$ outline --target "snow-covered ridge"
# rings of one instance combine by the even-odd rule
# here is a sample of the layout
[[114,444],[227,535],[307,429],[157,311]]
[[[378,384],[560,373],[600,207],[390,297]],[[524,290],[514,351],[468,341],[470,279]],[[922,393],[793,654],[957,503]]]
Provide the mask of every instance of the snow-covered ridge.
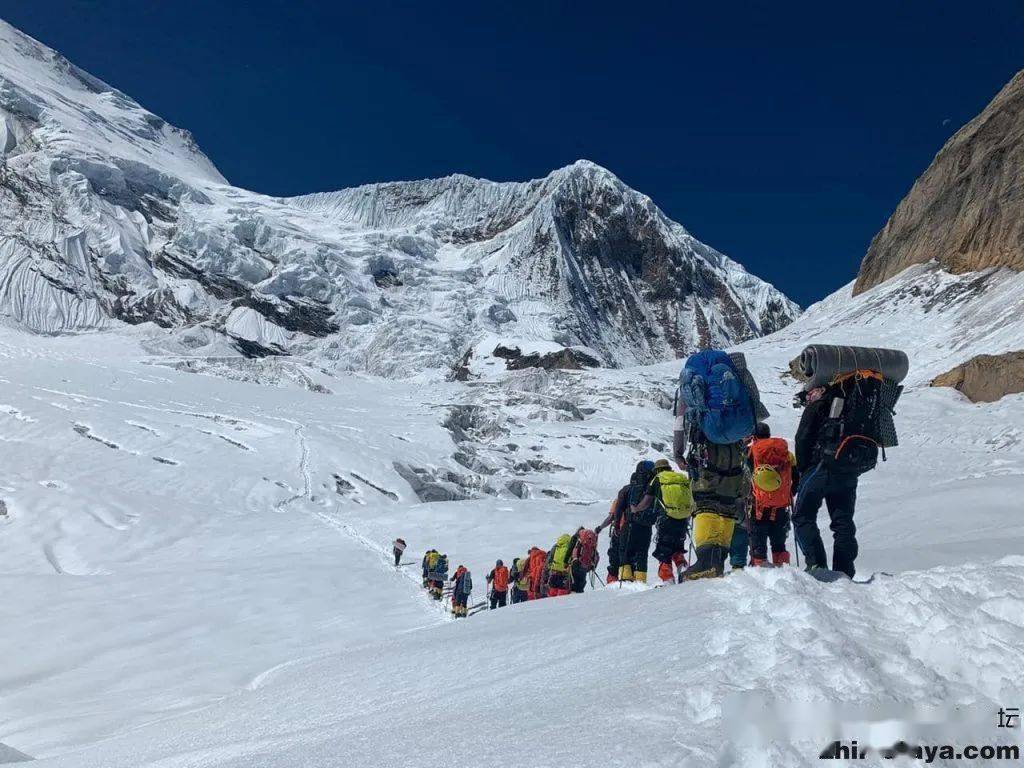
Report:
[[506,337],[588,348],[608,366],[668,360],[702,343],[729,344],[777,330],[795,317],[799,309],[782,294],[668,220],[649,198],[630,189],[608,171],[584,160],[528,183],[496,183],[459,176],[416,182],[397,182],[281,200],[230,187],[184,131],[168,125],[116,90],[83,72],[53,51],[5,24],[0,27],[0,313],[36,333],[69,333],[151,321],[166,329],[165,347],[175,353],[222,354],[227,344],[246,355],[296,354],[336,370],[357,370],[390,376],[448,371],[471,351]]

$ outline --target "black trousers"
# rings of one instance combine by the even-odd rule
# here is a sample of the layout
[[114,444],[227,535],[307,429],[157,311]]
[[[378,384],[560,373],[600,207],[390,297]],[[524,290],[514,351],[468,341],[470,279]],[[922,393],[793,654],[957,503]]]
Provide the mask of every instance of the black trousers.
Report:
[[639,572],[646,573],[647,569],[652,533],[652,526],[634,522],[629,524],[626,534],[626,547],[622,565],[630,565],[635,573]]
[[402,554],[402,552],[396,548],[393,551],[395,566],[399,566]]
[[507,605],[508,591],[502,591],[500,592],[492,590],[490,594],[490,609],[492,610],[500,607],[504,607]]
[[773,553],[786,552],[790,518],[788,508],[773,510],[765,510],[759,520],[754,512],[750,519],[750,547],[751,557],[761,560],[768,560],[768,546],[769,542]]
[[571,583],[570,588],[573,593],[584,593],[587,579],[587,571],[577,562],[571,563]]
[[527,600],[527,591],[521,590],[517,587],[513,586],[511,590],[511,603],[516,604]]
[[613,529],[610,539],[607,554],[608,559],[607,570],[608,575],[613,578],[617,578],[621,563],[622,547],[622,537]]
[[817,522],[817,516],[823,501],[825,503],[830,517],[834,543],[833,550],[833,570],[844,573],[852,579],[855,574],[854,563],[858,553],[854,517],[858,480],[857,476],[832,472],[819,465],[806,474],[801,481],[794,508],[793,521],[797,542],[804,555],[808,567],[818,567],[827,568],[827,557]]
[[657,526],[657,536],[653,556],[660,563],[672,562],[673,556],[677,553],[685,554],[686,548],[686,536],[689,529],[689,517],[679,520],[663,515],[659,520]]

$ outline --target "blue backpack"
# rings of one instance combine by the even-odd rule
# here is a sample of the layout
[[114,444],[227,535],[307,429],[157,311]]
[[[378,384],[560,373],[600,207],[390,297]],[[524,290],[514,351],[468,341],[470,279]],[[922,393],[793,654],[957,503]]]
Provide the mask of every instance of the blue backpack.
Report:
[[729,355],[719,350],[707,350],[690,355],[680,373],[680,394],[687,409],[687,418],[690,423],[698,426],[710,442],[723,445],[737,442],[752,434],[755,426],[754,403]]

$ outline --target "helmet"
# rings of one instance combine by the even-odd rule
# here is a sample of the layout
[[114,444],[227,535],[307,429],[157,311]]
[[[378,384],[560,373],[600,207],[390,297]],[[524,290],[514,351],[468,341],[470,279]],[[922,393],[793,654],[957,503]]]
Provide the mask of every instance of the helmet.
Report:
[[752,477],[753,483],[757,488],[766,493],[771,493],[779,489],[782,484],[782,479],[777,470],[773,467],[769,465],[761,465],[754,470]]
[[655,464],[650,460],[644,460],[639,462],[636,466],[636,472],[639,474],[647,474],[653,471]]
[[496,562],[496,566],[498,567],[503,566],[503,561],[500,559],[499,558]]
[[758,422],[755,427],[754,433],[754,437],[760,439],[771,437],[771,431],[769,425],[764,422]]

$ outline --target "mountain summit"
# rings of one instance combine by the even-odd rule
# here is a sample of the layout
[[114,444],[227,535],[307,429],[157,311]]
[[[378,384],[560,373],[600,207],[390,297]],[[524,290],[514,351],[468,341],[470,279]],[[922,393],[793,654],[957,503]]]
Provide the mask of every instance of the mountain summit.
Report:
[[595,164],[582,160],[536,181],[499,183],[456,175],[441,179],[377,184],[295,198],[272,198],[229,186],[187,132],[171,126],[127,97],[6,24],[0,24],[0,238],[0,313],[35,332],[62,333],[149,322],[166,329],[153,335],[154,349],[187,355],[303,355],[332,368],[395,376],[417,371],[447,370],[474,352],[488,352],[499,343],[581,348],[607,366],[646,363],[681,355],[703,344],[726,345],[772,332],[790,322],[800,310],[786,297],[667,218],[652,201]]

